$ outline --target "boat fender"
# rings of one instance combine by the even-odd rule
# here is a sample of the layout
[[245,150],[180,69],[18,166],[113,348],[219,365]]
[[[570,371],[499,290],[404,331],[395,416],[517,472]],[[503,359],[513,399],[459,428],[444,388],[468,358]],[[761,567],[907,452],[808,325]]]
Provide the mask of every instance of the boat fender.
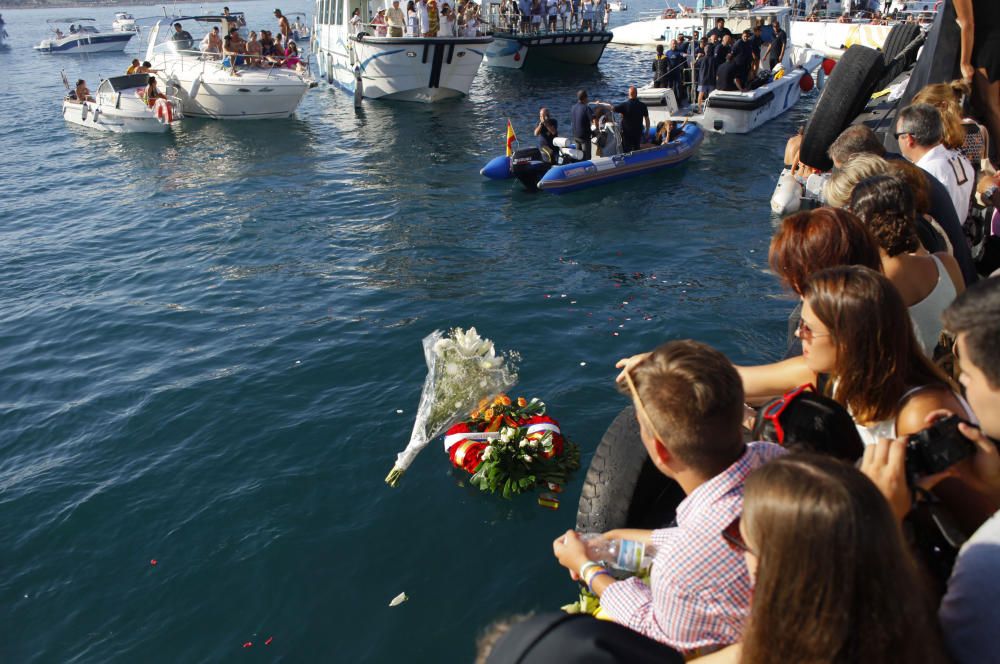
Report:
[[822,63],[821,67],[825,75],[829,76],[834,69],[836,64],[835,60],[831,58],[825,58]]
[[832,163],[827,153],[828,148],[840,134],[864,109],[884,69],[882,54],[875,50],[861,45],[855,45],[847,49],[828,79],[805,128],[801,145],[800,158],[802,162],[813,168],[824,171],[832,169]]
[[360,108],[362,104],[363,94],[363,84],[360,66],[355,65],[354,70],[355,81],[354,98],[354,105],[356,108]]
[[779,63],[773,71],[773,80],[778,80],[782,78],[785,74],[784,67]]
[[81,105],[81,120],[85,121],[87,119],[88,109],[88,105],[86,102],[82,102]]
[[634,408],[629,406],[620,412],[604,434],[593,456],[583,486],[577,514],[576,530],[580,532],[597,533],[624,527],[650,528],[665,527],[672,521],[676,507],[685,497],[682,488],[658,471],[649,458],[640,436]]
[[787,168],[782,171],[770,201],[772,212],[781,216],[785,216],[797,212],[801,204],[802,186],[793,175],[790,169]]
[[160,98],[156,100],[154,107],[154,111],[161,124],[169,124],[173,122],[173,112],[172,107],[168,100]]
[[480,174],[488,178],[497,180],[508,179],[513,176],[510,159],[507,155],[502,155],[492,159],[480,170]]
[[196,97],[199,91],[202,82],[202,78],[201,73],[195,77],[192,83],[189,91],[188,98],[192,100]]
[[800,77],[799,82],[799,87],[803,92],[807,92],[811,91],[814,87],[814,81],[811,75],[807,73]]

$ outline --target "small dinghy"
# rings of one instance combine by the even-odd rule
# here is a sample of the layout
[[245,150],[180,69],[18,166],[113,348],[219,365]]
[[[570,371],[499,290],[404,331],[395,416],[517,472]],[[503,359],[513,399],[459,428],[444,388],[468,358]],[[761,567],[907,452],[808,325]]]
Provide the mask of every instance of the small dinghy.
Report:
[[509,157],[503,156],[494,158],[480,171],[483,176],[493,179],[517,178],[529,192],[539,190],[559,194],[592,187],[626,178],[645,174],[682,163],[693,155],[704,139],[704,132],[696,125],[690,124],[683,127],[680,134],[674,141],[637,150],[627,153],[582,160],[583,152],[569,139],[558,137],[553,142],[558,152],[533,148],[519,150]]
[[151,105],[147,104],[144,94],[149,74],[136,74],[109,78],[102,81],[94,97],[86,100],[78,100],[74,91],[69,92],[62,105],[63,117],[68,122],[93,129],[118,133],[165,133],[173,123],[182,119],[180,100],[168,95],[166,99],[159,98]]

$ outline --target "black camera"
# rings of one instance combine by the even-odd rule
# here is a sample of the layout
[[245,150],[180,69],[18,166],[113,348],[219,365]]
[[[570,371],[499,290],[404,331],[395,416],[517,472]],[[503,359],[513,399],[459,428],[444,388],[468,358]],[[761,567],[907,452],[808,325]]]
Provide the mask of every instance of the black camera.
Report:
[[905,465],[908,483],[912,486],[918,479],[941,472],[975,453],[975,444],[964,436],[958,429],[959,423],[971,424],[955,415],[937,421],[929,427],[908,437]]

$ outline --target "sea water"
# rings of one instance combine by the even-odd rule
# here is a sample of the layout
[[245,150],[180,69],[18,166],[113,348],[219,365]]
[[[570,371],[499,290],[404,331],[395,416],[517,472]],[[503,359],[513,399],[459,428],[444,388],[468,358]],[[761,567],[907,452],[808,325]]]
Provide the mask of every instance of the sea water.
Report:
[[[748,136],[709,136],[689,164],[653,175],[562,197],[525,193],[517,182],[485,182],[477,170],[502,150],[506,120],[512,121],[522,146],[530,145],[539,107],[548,106],[565,133],[578,87],[600,100],[623,101],[627,85],[650,78],[650,53],[610,47],[597,68],[520,72],[483,68],[467,99],[435,105],[369,102],[356,112],[350,96],[320,84],[291,119],[248,123],[187,120],[166,136],[108,135],[64,123],[60,69],[96,90],[100,76],[119,75],[140,52],[139,39],[118,55],[52,56],[29,50],[45,35],[45,18],[89,15],[110,26],[115,8],[4,11],[11,48],[0,52],[0,472],[0,662],[470,662],[476,634],[499,616],[555,608],[574,599],[576,588],[551,555],[551,542],[573,524],[584,471],[577,472],[555,511],[540,508],[531,494],[512,501],[481,494],[449,463],[438,440],[426,448],[395,491],[382,484],[397,452],[406,444],[424,374],[420,339],[434,329],[468,325],[524,357],[517,394],[543,399],[588,462],[605,428],[626,403],[613,387],[614,361],[669,339],[692,337],[714,344],[742,363],[779,357],[790,303],[765,267],[772,224],[767,201],[781,167],[783,144],[815,99]],[[273,28],[273,1],[229,5],[247,12],[250,29]],[[219,11],[218,4],[168,7],[171,11]],[[163,13],[159,7],[125,7],[138,17]],[[302,1],[278,4],[287,12],[312,10]],[[410,600],[392,609],[387,604],[402,591]]]

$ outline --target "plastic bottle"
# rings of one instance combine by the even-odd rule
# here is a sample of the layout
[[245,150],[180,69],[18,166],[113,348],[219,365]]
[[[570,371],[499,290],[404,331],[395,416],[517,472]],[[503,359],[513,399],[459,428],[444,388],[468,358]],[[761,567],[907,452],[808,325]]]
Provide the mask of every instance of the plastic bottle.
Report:
[[585,534],[580,537],[585,542],[588,558],[594,561],[600,561],[615,569],[635,574],[644,572],[650,568],[656,553],[655,546],[632,540],[622,539],[605,539],[597,534]]

